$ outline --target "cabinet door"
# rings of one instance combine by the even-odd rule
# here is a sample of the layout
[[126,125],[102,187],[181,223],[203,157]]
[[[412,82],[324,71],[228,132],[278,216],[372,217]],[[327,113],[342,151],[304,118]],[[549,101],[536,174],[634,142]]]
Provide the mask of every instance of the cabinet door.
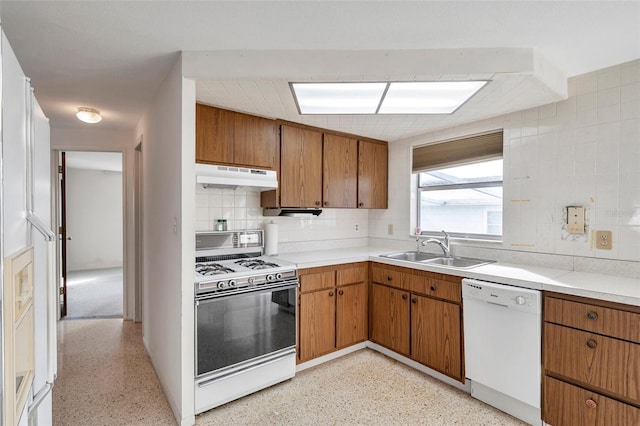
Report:
[[300,361],[305,361],[330,352],[335,348],[335,289],[330,289],[300,295],[299,330],[299,357]]
[[462,369],[460,305],[411,294],[411,356],[414,360],[461,381]]
[[279,162],[277,133],[275,121],[259,117],[237,113],[235,114],[234,131],[235,136],[234,147],[234,163],[240,165],[245,165],[253,167],[276,170]]
[[357,208],[357,188],[358,144],[357,140],[330,134],[324,134],[323,155],[323,206],[333,208]]
[[281,172],[280,176],[281,202],[281,207],[322,207],[322,133],[315,131],[283,125],[281,132]]
[[229,111],[200,104],[196,104],[196,162],[203,162],[229,164],[233,164],[234,158],[233,146],[234,142],[234,112]]
[[336,347],[339,348],[348,346],[366,340],[368,335],[367,326],[367,307],[366,284],[364,283],[341,287],[336,289],[337,293],[336,310]]
[[371,340],[394,351],[409,357],[410,342],[409,341],[409,314],[410,310],[409,305],[409,293],[396,289],[376,284],[372,284],[371,302],[372,316],[370,335]]
[[363,141],[359,141],[358,179],[358,208],[381,209],[386,209],[388,194],[387,188],[388,182],[388,148],[386,144]]

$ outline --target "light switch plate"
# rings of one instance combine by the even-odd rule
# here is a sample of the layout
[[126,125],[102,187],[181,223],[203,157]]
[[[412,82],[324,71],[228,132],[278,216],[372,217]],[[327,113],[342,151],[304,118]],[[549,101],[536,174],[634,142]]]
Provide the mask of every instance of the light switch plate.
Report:
[[567,226],[569,234],[584,235],[585,233],[585,208],[578,206],[568,206],[567,209]]
[[612,231],[596,231],[596,248],[601,249],[608,250],[612,250]]

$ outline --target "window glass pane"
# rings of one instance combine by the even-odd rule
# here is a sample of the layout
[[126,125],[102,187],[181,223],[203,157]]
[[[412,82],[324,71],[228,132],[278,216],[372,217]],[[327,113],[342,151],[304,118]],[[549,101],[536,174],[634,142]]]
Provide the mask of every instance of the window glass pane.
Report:
[[438,232],[443,229],[451,233],[502,235],[502,187],[489,187],[487,188],[472,188],[424,191],[420,192],[420,226],[423,230]]
[[489,161],[458,166],[420,173],[420,179],[419,183],[420,187],[451,184],[461,184],[496,181],[502,181],[503,171],[503,159],[499,159]]

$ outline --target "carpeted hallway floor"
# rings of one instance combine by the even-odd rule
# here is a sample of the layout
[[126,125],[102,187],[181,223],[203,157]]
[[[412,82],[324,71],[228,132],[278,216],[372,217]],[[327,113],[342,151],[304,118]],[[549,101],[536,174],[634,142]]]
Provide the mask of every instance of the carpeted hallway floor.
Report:
[[110,268],[105,269],[78,271],[69,271],[67,279],[67,319],[88,318],[111,318],[123,316],[123,268]]
[[[293,379],[197,416],[196,425],[447,425],[521,425],[525,424],[457,390],[372,350],[362,350],[341,358],[301,372]],[[93,320],[61,321],[58,326],[59,349],[58,360],[59,369],[53,392],[55,426],[127,425],[172,425],[176,423],[142,343],[141,325],[119,319],[95,319]]]

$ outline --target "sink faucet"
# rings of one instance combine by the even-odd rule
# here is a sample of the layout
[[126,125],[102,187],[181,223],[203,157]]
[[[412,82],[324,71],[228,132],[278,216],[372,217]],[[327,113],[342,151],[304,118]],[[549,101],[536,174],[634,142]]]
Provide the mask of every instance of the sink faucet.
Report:
[[[426,246],[427,244],[432,243],[438,244],[443,251],[445,257],[451,257],[450,250],[450,244],[449,235],[446,231],[442,230],[442,232],[444,235],[444,241],[436,238],[431,238],[426,240],[422,240],[421,243],[422,246]],[[420,243],[419,239],[418,240]]]

